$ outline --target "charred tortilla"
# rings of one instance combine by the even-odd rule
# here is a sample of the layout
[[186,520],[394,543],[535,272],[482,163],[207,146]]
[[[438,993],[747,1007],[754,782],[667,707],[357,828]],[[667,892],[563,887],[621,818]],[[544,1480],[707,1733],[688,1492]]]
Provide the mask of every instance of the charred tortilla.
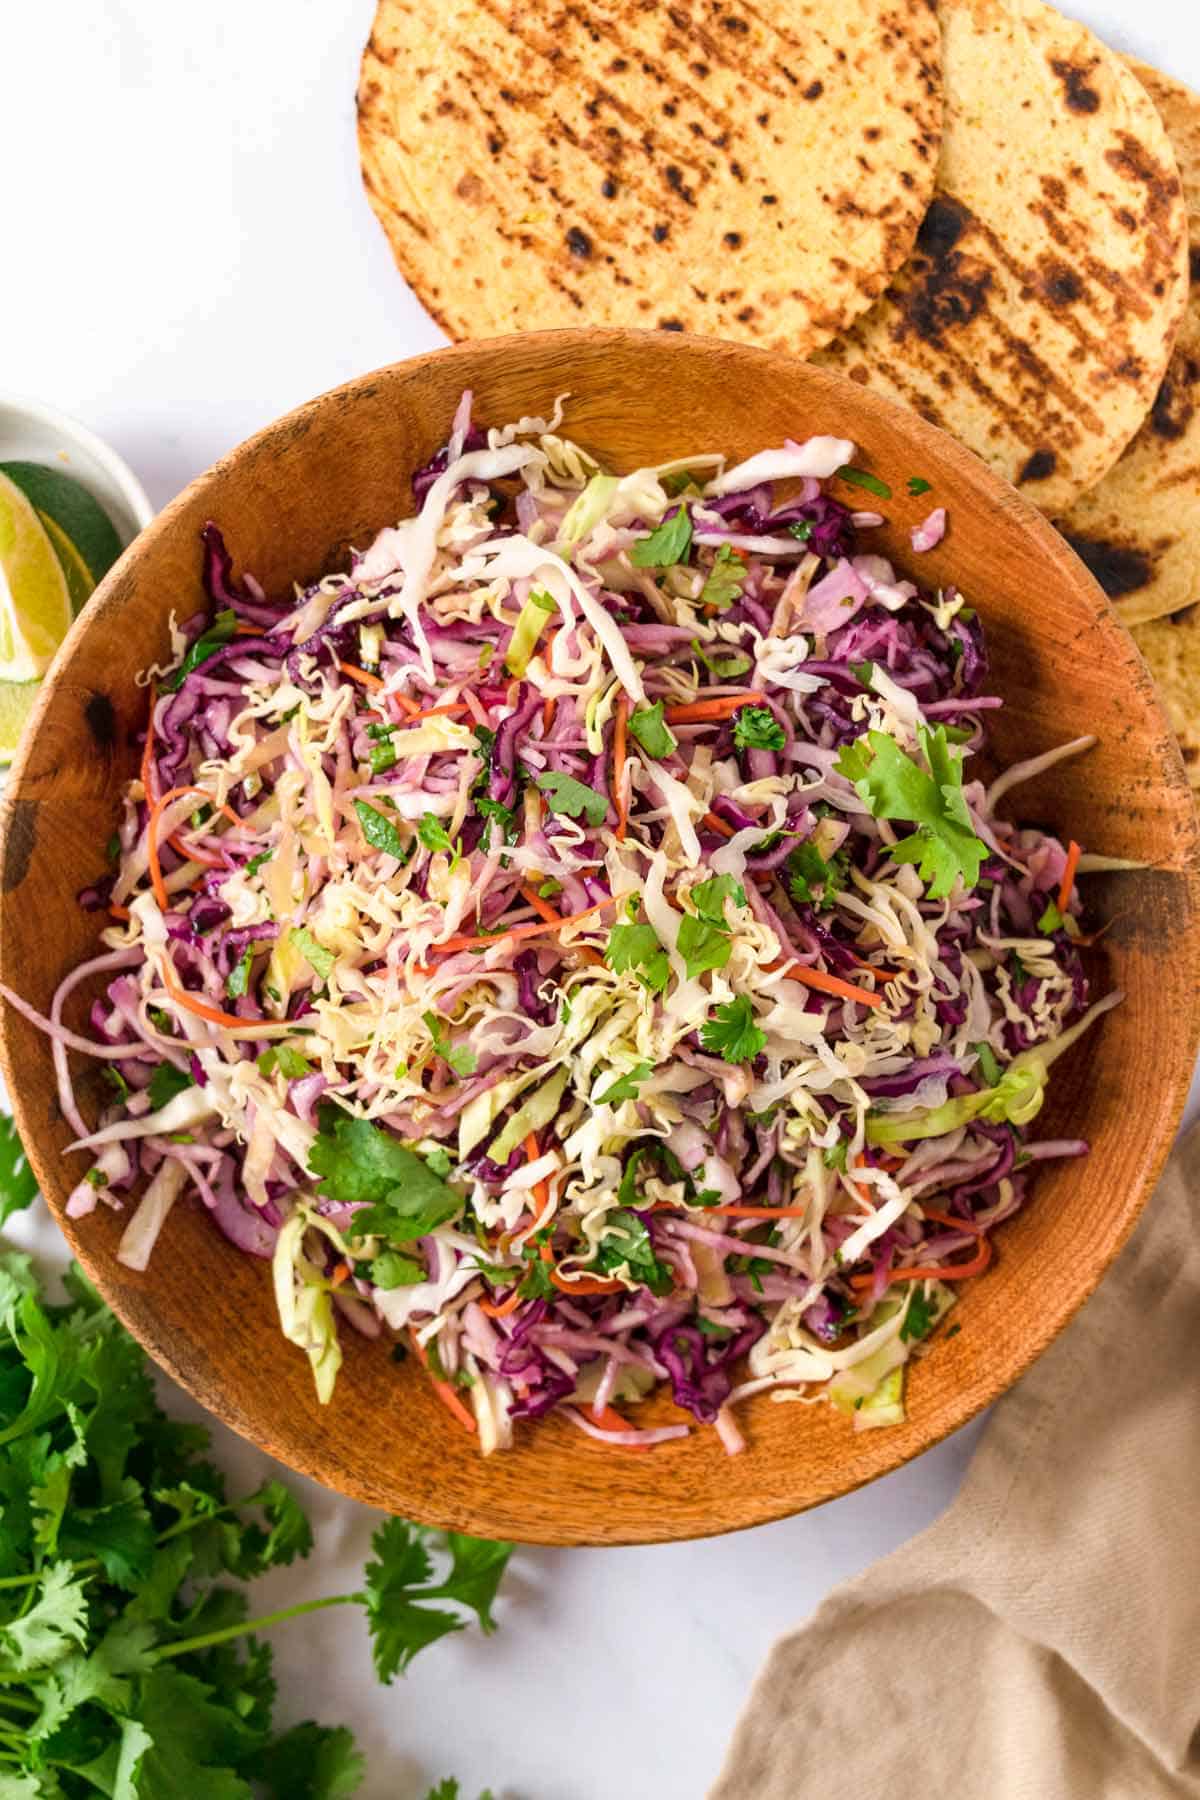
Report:
[[431,314],[454,338],[585,324],[639,326],[708,333],[809,352],[854,321],[906,259],[932,193],[941,122],[939,34],[932,0],[862,0],[836,7],[813,0],[683,0],[647,6],[640,0],[585,0],[536,6],[521,0],[380,0],[357,94],[363,181],[403,274]]
[[1144,89],[1119,59],[1083,27],[1036,0],[942,0],[945,119],[938,188],[912,258],[875,307],[815,360],[906,402],[965,442],[1044,510],[1062,510],[1111,468],[1154,404],[1184,308],[1188,279],[1186,218],[1178,171],[1165,128]]
[[1056,523],[1102,584],[1127,624],[1162,617],[1200,600],[1200,95],[1144,64],[1125,59],[1156,105],[1173,144],[1183,181],[1194,273],[1187,309],[1168,368],[1146,421],[1115,467]]

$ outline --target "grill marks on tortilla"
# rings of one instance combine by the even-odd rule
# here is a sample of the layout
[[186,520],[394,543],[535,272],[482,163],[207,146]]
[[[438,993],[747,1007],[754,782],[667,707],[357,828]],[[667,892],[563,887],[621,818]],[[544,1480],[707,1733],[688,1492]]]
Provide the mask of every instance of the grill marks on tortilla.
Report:
[[1128,72],[1091,34],[1036,0],[942,0],[947,110],[937,193],[910,258],[874,308],[816,359],[903,400],[957,435],[1044,508],[1063,508],[1110,467],[1155,401],[1186,289],[1184,214],[1177,172],[1162,124]]
[[[1112,599],[1127,624],[1173,615],[1200,599],[1200,294],[1193,288],[1179,336],[1144,423],[1114,468],[1055,522]],[[1173,143],[1181,171],[1192,242],[1190,262],[1193,283],[1200,278],[1200,96],[1132,58],[1128,64],[1158,108]]]
[[677,0],[649,7],[641,0],[563,0],[536,10],[513,0],[478,0],[431,25],[426,0],[381,0],[358,88],[360,145],[366,188],[403,271],[431,311],[455,335],[579,322],[662,325],[813,349],[863,311],[905,259],[933,187],[941,114],[937,24],[925,0],[863,0],[847,10],[796,0],[769,7],[733,0]]

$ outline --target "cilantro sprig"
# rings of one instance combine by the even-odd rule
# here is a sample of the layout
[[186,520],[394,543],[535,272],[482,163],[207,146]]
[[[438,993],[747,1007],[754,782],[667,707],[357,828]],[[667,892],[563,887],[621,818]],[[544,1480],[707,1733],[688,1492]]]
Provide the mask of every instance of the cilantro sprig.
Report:
[[712,1015],[700,1028],[700,1041],[704,1050],[720,1056],[727,1062],[738,1064],[752,1061],[766,1046],[766,1035],[754,1020],[752,1003],[748,995],[740,994],[729,1002],[717,1006]]
[[[488,1633],[511,1546],[422,1528],[396,1517],[379,1524],[359,1588],[299,1599],[259,1617],[252,1615],[243,1584],[270,1569],[291,1566],[314,1548],[308,1518],[288,1487],[275,1479],[233,1500],[211,1460],[204,1428],[171,1419],[159,1405],[144,1355],[76,1269],[67,1274],[68,1303],[48,1304],[25,1255],[0,1255],[0,1793],[20,1800],[99,1793],[132,1800],[348,1800],[364,1779],[364,1760],[347,1728],[305,1721],[282,1731],[273,1726],[272,1646],[257,1633],[330,1608],[355,1605],[365,1611],[377,1677],[389,1683],[426,1647],[474,1622]],[[23,1188],[19,1167],[4,1200],[15,1203]],[[453,1782],[432,1792],[453,1795]]]
[[968,890],[974,886],[988,851],[974,830],[963,794],[963,758],[950,747],[944,728],[919,727],[917,736],[926,767],[904,752],[890,735],[874,730],[843,747],[834,768],[849,781],[875,818],[908,822],[917,827],[913,834],[890,847],[890,854],[898,862],[915,864],[933,899],[947,896],[960,876]]
[[552,770],[536,776],[536,785],[545,795],[547,804],[551,811],[578,819],[583,816],[591,827],[598,827],[603,823],[609,809],[609,799],[588,785],[562,772]]
[[634,566],[646,568],[663,568],[672,567],[686,560],[692,542],[693,532],[692,522],[687,507],[681,504],[673,513],[665,515],[660,525],[646,537],[633,544],[630,554]]

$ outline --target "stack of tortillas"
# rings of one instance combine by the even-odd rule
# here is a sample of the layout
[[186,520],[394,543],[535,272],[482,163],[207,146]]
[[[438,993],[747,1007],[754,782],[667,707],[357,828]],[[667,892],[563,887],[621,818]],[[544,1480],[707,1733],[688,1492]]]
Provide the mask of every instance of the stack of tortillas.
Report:
[[1176,152],[1200,219],[1200,99],[1145,67],[1126,64],[1084,28],[1037,0],[925,0],[854,0],[853,6],[779,0],[769,9],[740,0],[445,0],[380,0],[358,91],[363,180],[404,275],[436,319],[456,338],[562,325],[617,324],[711,333],[800,352],[907,403],[962,440],[1057,521],[1114,597],[1160,679],[1200,787],[1200,667],[1190,606],[1200,598],[1200,387],[1200,301],[1188,313],[1188,220]]

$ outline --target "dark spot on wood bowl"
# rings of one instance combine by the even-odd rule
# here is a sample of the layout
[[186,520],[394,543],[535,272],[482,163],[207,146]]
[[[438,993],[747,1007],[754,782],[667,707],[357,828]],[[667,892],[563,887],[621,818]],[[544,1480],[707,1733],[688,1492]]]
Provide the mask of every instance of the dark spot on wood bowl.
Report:
[[84,716],[89,729],[98,747],[103,750],[110,750],[116,742],[116,714],[111,700],[107,694],[97,691],[90,695],[84,707]]
[[1044,448],[1038,448],[1028,458],[1018,474],[1017,481],[1018,485],[1028,482],[1045,480],[1055,472],[1057,465],[1057,458],[1054,451]]
[[15,802],[11,808],[5,842],[4,860],[0,883],[6,894],[20,887],[26,876],[36,846],[38,801],[21,799]]
[[1154,574],[1153,562],[1146,552],[1131,546],[1064,532],[1064,537],[1110,598],[1116,599],[1148,585]]
[[1095,113],[1100,107],[1100,97],[1095,88],[1089,85],[1088,78],[1096,65],[1094,61],[1085,68],[1063,59],[1053,58],[1050,62],[1051,68],[1062,84],[1068,108],[1079,113]]

